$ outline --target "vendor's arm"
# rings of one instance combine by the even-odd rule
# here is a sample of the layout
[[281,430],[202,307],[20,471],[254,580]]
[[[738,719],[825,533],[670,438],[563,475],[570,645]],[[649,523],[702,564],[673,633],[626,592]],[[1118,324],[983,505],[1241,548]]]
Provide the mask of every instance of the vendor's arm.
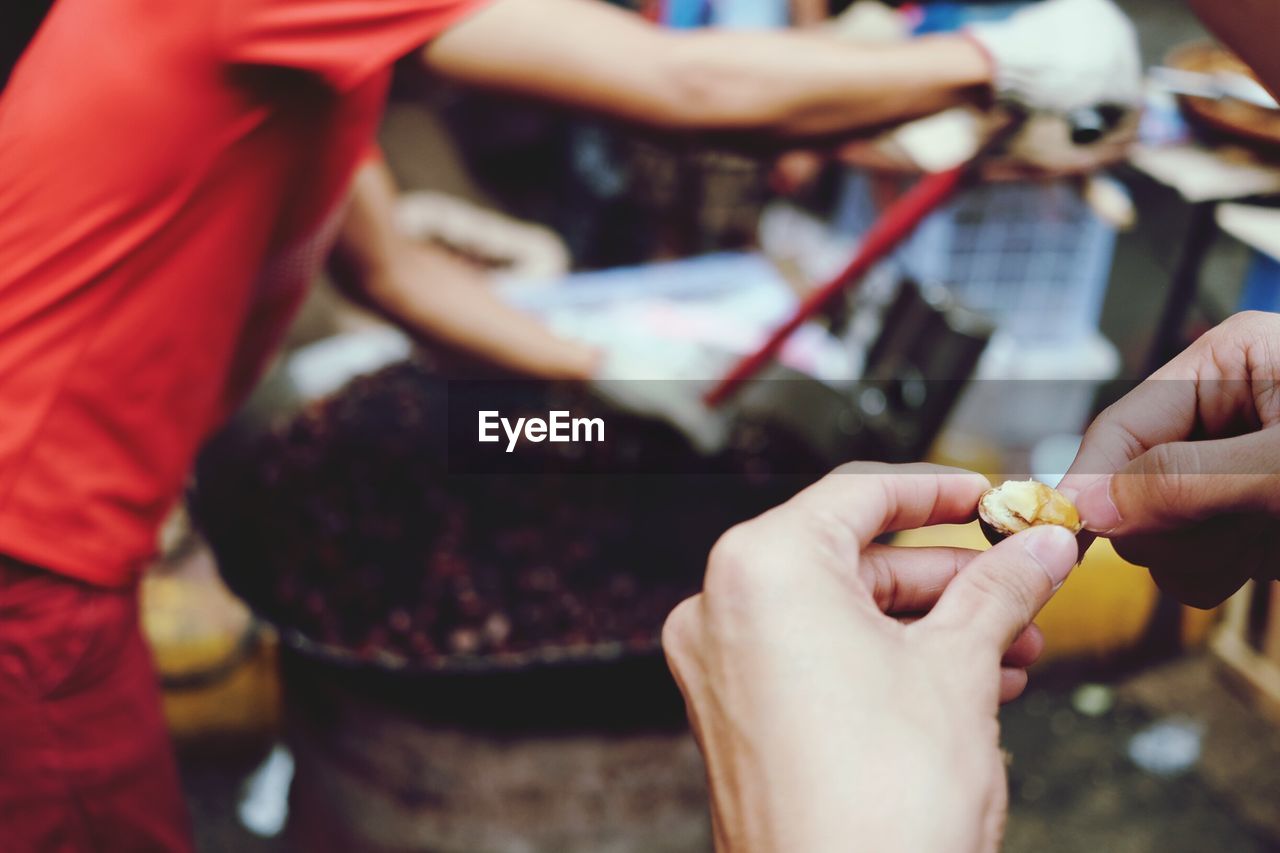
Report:
[[339,285],[349,295],[398,324],[415,336],[452,347],[491,363],[526,374],[549,378],[586,379],[592,375],[599,357],[594,348],[556,336],[537,319],[507,304],[488,287],[483,272],[439,249],[410,240],[397,230],[394,220],[396,190],[392,176],[383,162],[374,158],[361,167],[354,182],[353,196],[335,256],[334,273]]
[[1049,0],[1029,6],[1005,20],[974,25],[964,34],[931,36],[893,44],[851,43],[824,33],[792,31],[667,30],[597,0],[494,0],[488,6],[445,31],[425,48],[428,67],[457,81],[551,100],[664,129],[762,132],[779,139],[846,135],[904,121],[963,103],[987,100],[991,92],[1030,108],[1064,113],[1101,103],[1130,105],[1140,97],[1140,62],[1133,26],[1110,0]]
[[791,31],[764,32],[703,30],[674,33],[597,0],[498,0],[442,34],[423,52],[429,68],[456,81],[539,97],[657,127],[679,130],[717,130],[764,129],[789,138],[839,133],[901,121],[981,97],[992,73],[982,50],[964,37],[942,36],[896,45],[852,45],[823,34]]

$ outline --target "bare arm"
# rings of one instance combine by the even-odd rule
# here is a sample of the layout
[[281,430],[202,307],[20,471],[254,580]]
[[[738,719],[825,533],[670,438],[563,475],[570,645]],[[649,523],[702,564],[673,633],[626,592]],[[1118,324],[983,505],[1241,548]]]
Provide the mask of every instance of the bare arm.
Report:
[[397,231],[393,218],[396,189],[386,164],[375,162],[364,165],[355,177],[352,202],[339,240],[334,267],[336,280],[347,294],[372,308],[416,336],[457,348],[491,363],[526,374],[547,378],[584,379],[591,377],[599,357],[591,347],[557,337],[534,318],[510,306],[488,289],[482,273],[442,251],[413,242]]
[[679,33],[662,29],[637,16],[594,0],[499,0],[440,36],[423,50],[427,67],[456,81],[550,100],[665,129],[756,130],[789,139],[847,133],[920,116],[981,97],[991,71],[982,51],[963,37],[939,36],[896,45],[852,45],[819,33],[696,30]]

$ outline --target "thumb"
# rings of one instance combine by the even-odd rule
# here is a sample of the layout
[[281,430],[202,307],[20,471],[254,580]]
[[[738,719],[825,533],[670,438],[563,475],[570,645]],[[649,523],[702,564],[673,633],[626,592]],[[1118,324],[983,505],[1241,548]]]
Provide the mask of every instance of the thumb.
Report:
[[938,628],[962,632],[1002,655],[1028,625],[1065,579],[1075,564],[1078,552],[1075,538],[1067,528],[1046,524],[1012,536],[972,560],[949,585],[931,612],[922,622]]
[[1074,499],[1085,529],[1110,536],[1159,532],[1182,527],[1219,515],[1238,512],[1280,512],[1280,430],[1266,429],[1243,436],[1204,442],[1174,442],[1157,445],[1129,462],[1122,470],[1091,482]]

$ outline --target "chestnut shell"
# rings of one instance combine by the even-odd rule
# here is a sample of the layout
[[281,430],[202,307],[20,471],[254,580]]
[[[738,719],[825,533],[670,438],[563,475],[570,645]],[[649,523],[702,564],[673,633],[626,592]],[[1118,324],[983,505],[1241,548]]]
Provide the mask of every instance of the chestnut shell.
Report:
[[[983,493],[978,502],[977,511],[980,528],[989,542],[994,545],[1015,533],[1033,526],[1053,524],[1065,527],[1073,533],[1079,533],[1082,527],[1075,507],[1067,498],[1055,489],[1044,484],[1032,481],[1009,481]],[[1010,485],[1022,486],[1024,482],[1032,482],[1039,501],[1030,519],[1014,513],[1024,525],[1017,529],[1009,529],[987,514],[985,505],[990,497],[997,496]]]

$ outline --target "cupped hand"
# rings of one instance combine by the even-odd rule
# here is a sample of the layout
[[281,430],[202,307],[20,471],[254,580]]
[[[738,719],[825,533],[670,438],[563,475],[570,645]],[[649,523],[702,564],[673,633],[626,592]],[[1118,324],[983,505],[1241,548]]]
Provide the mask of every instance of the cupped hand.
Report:
[[1022,668],[1037,656],[1043,643],[1030,621],[1075,564],[1077,543],[1066,529],[1043,527],[1017,535],[983,554],[947,548],[896,548],[875,543],[884,532],[970,520],[987,480],[978,475],[937,466],[857,464],[840,469],[785,504],[726,533],[711,552],[703,592],[679,605],[666,624],[663,641],[671,668],[685,696],[692,725],[707,762],[717,848],[738,851],[764,850],[985,851],[997,849],[1008,798],[996,716],[999,700],[1015,697],[1026,683]]
[[1059,489],[1074,499],[1086,529],[1111,539],[1122,557],[1149,568],[1159,587],[1183,602],[1198,607],[1214,607],[1250,579],[1280,579],[1280,315],[1246,311],[1210,331],[1097,418],[1087,431],[1080,451]]

